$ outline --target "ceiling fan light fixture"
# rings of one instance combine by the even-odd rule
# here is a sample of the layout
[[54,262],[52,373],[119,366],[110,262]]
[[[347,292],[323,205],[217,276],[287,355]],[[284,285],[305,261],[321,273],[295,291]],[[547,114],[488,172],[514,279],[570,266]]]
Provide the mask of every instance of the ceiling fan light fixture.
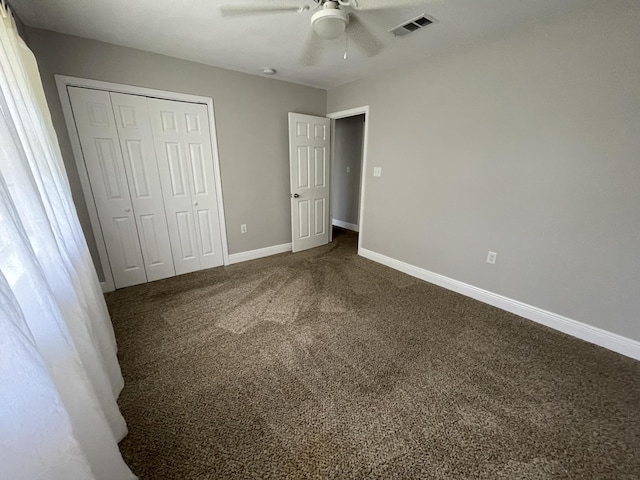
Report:
[[344,33],[348,22],[348,16],[344,11],[334,8],[319,10],[312,16],[311,23],[313,29],[318,36],[326,40],[336,39]]

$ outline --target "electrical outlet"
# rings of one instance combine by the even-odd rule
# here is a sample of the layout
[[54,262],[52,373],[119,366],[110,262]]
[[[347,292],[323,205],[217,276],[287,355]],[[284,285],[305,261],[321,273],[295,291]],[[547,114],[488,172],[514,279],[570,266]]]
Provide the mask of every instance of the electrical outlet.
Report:
[[381,167],[374,167],[373,172],[373,176],[376,177],[381,177]]
[[349,173],[350,173],[351,169],[351,167],[349,166],[346,167],[346,172]]
[[496,262],[497,257],[497,253],[495,252],[489,251],[487,257],[486,262],[490,264],[495,264]]
[[245,224],[241,224],[240,229],[241,233],[245,234],[246,232],[247,234],[247,225]]

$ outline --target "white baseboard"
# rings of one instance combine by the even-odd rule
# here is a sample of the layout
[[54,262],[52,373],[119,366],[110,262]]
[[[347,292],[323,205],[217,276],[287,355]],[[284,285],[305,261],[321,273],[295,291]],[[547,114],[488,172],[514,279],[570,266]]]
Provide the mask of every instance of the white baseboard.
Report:
[[103,293],[107,293],[113,291],[114,291],[114,289],[110,287],[108,283],[106,282],[100,282],[100,286]]
[[229,265],[234,264],[277,254],[281,253],[290,252],[292,249],[292,243],[287,243],[285,244],[277,245],[249,251],[229,255]]
[[353,231],[358,232],[359,232],[359,226],[355,224],[350,223],[335,219],[332,219],[332,224],[339,227]]
[[587,324],[502,296],[412,265],[360,247],[358,254],[364,257],[415,277],[510,312],[535,322],[605,348],[640,361],[640,342]]

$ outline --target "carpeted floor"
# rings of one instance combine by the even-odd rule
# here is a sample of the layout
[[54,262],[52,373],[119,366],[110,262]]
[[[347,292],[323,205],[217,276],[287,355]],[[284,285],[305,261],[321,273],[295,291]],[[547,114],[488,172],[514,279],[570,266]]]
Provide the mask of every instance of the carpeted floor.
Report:
[[357,256],[355,234],[339,231],[333,244],[297,254],[284,254],[231,266],[204,271],[117,291],[107,296],[119,344],[119,355],[126,384],[119,401],[131,433],[120,444],[125,459],[140,479],[303,479],[307,478],[418,479],[480,478],[493,479],[640,479],[640,363],[400,273]]

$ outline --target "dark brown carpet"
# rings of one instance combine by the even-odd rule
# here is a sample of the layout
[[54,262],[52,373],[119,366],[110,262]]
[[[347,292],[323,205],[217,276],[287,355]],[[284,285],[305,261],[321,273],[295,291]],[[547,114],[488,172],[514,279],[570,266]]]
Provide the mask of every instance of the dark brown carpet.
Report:
[[640,479],[640,363],[363,259],[355,254],[356,235],[341,231],[332,245],[297,254],[285,254],[227,267],[222,267],[117,291],[107,296],[117,335],[126,386],[119,401],[131,433],[120,443],[123,456],[140,479],[362,478],[397,479],[485,478],[490,479]]

